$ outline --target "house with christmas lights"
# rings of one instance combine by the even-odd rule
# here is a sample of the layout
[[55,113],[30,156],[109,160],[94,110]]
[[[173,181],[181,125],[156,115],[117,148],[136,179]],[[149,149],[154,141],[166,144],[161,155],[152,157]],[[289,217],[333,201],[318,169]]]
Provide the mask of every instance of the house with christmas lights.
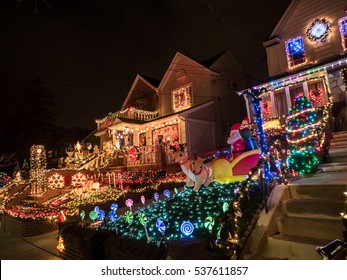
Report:
[[[262,117],[265,121],[264,130],[278,128],[287,122],[287,115],[297,95],[302,93],[312,104],[316,108],[328,109],[332,103],[332,114],[334,118],[336,131],[345,129],[346,85],[347,55],[347,11],[346,2],[342,0],[331,1],[325,0],[318,0],[313,3],[309,0],[293,0],[290,4],[275,28],[263,43],[267,53],[269,80],[261,84],[256,85],[252,90],[262,90],[261,99],[261,109]],[[244,95],[249,119],[253,117],[251,100]]]
[[129,166],[144,165],[160,165],[173,163],[170,151],[170,145],[186,142],[189,155],[198,154],[200,155],[226,146],[226,135],[231,124],[238,122],[246,115],[246,110],[240,106],[240,100],[235,93],[235,88],[246,86],[246,78],[230,51],[225,51],[203,62],[192,59],[182,53],[177,52],[160,82],[142,75],[137,75],[120,110],[114,113],[110,113],[102,119],[96,119],[97,129],[96,135],[100,140],[100,147],[106,158],[112,157],[117,159],[117,165]]

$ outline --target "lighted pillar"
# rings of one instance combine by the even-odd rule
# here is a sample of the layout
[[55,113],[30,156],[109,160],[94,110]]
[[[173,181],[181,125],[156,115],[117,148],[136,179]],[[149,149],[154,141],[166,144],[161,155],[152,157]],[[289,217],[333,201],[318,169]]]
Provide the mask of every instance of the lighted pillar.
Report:
[[39,195],[43,193],[46,189],[46,178],[45,176],[47,164],[46,161],[46,153],[43,145],[33,145],[30,150],[30,168],[31,168],[30,172],[31,188],[31,193],[35,195]]
[[254,115],[256,124],[257,124],[257,131],[259,138],[260,141],[261,155],[264,161],[264,167],[263,165],[264,173],[264,180],[266,184],[270,181],[271,177],[270,169],[268,163],[267,155],[268,149],[266,137],[263,128],[263,121],[261,113],[261,100],[260,95],[266,91],[265,87],[259,89],[254,89],[243,92],[243,96],[244,94],[248,99],[251,102]]

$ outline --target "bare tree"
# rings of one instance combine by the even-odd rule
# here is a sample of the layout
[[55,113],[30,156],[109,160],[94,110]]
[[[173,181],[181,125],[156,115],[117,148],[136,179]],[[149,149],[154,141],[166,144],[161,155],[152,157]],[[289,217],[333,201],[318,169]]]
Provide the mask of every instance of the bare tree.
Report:
[[15,158],[15,153],[11,153],[13,154],[4,154],[0,155],[0,168],[6,167],[11,165],[15,164],[18,159],[17,158],[16,156]]

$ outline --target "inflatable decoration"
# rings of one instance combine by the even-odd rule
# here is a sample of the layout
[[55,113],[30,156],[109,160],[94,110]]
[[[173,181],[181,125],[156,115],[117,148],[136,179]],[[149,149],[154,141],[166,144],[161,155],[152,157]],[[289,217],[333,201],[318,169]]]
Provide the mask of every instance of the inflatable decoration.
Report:
[[230,159],[223,158],[214,160],[212,164],[213,168],[214,176],[214,180],[220,183],[228,183],[245,180],[247,175],[251,168],[255,166],[260,158],[261,151],[258,146],[255,140],[252,136],[252,128],[247,119],[248,118],[244,118],[241,125],[238,123],[231,126],[230,131],[230,136],[226,142],[231,145],[231,151],[232,155]]

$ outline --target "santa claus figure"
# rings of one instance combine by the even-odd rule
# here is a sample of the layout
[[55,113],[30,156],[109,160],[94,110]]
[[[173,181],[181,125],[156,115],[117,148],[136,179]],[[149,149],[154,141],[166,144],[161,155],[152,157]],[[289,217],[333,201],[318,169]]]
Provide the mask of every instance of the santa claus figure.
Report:
[[234,159],[242,153],[246,151],[246,146],[243,138],[241,137],[239,129],[240,129],[241,125],[242,124],[237,123],[233,125],[232,125],[230,129],[230,136],[227,140],[227,143],[230,144],[231,147],[232,159]]

